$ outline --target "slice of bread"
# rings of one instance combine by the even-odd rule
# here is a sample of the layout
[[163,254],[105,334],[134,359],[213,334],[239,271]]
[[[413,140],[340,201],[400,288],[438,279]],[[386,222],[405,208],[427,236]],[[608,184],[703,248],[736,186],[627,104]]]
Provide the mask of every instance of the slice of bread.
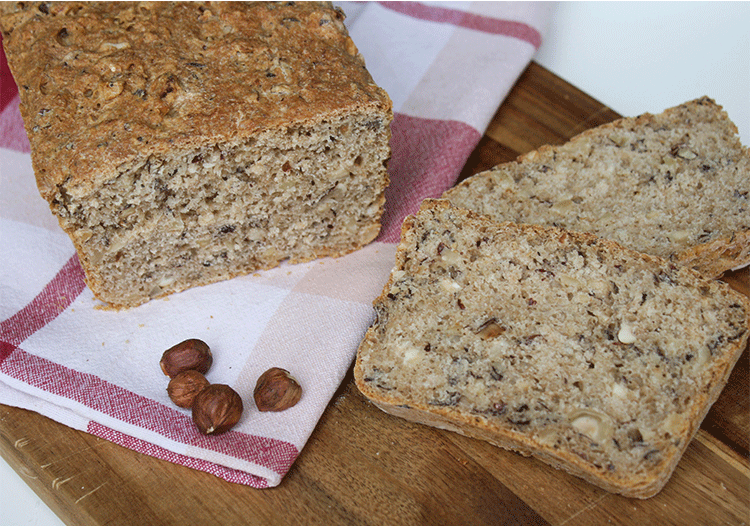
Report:
[[383,410],[404,418],[468,435],[538,458],[612,492],[647,499],[662,489],[747,344],[750,322],[750,300],[723,283],[658,257],[645,255],[590,234],[492,220],[440,200],[426,200],[418,214],[405,220],[395,266],[381,295],[374,303],[378,318],[359,346],[354,373],[360,391]]
[[670,259],[674,263],[692,267],[709,276],[719,276],[726,270],[750,264],[750,151],[740,143],[736,127],[721,108],[711,99],[704,97],[667,110],[659,115],[645,114],[635,118],[626,118],[586,131],[561,146],[544,146],[520,157],[517,161],[503,164],[469,178],[443,195],[455,204],[488,215],[498,220],[555,226],[582,232],[591,232],[642,252]]

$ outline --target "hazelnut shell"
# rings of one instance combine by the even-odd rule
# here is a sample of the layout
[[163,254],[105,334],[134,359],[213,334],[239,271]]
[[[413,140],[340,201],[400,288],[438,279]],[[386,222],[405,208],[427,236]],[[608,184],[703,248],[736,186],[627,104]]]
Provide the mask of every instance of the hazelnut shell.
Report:
[[171,379],[167,387],[167,391],[170,398],[177,406],[184,408],[191,408],[195,398],[202,390],[209,386],[209,382],[201,372],[194,370],[187,370],[180,373]]
[[199,431],[203,434],[207,435],[211,434],[216,435],[229,431],[239,420],[243,411],[243,403],[240,395],[229,386],[224,384],[211,384],[203,390],[195,397],[192,408],[192,418]]
[[168,349],[164,352],[160,361],[160,366],[164,374],[172,378],[176,376],[180,373],[187,370],[196,370],[205,375],[214,361],[209,346],[201,340],[197,339],[188,339]]
[[297,404],[301,397],[302,393],[302,388],[294,377],[285,369],[275,367],[268,370],[261,375],[258,380],[254,392],[254,399],[258,410],[263,412],[270,411],[283,411]]

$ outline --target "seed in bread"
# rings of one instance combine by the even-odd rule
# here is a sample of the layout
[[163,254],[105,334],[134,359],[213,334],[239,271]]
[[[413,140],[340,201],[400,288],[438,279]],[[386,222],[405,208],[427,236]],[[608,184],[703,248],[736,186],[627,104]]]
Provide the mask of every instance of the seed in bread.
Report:
[[733,367],[747,344],[750,322],[750,300],[727,285],[660,258],[644,255],[590,234],[492,220],[440,200],[425,200],[418,214],[405,221],[392,275],[375,305],[377,319],[359,346],[354,373],[359,390],[385,411],[415,421],[463,433],[538,458],[612,492],[639,498],[651,497],[663,487],[706,414],[724,386]]
[[346,254],[372,241],[378,233],[388,179],[385,164],[390,154],[391,100],[373,81],[343,23],[344,14],[329,3],[308,2],[250,3],[170,2],[160,3],[6,2],[0,8],[3,44],[20,92],[22,114],[32,150],[32,161],[40,191],[75,245],[90,288],[97,297],[113,306],[133,306],[163,295],[291,261]]
[[719,276],[726,270],[750,264],[750,151],[740,143],[736,127],[719,105],[705,96],[667,110],[659,115],[645,114],[635,118],[625,118],[582,133],[563,145],[546,146],[471,177],[443,195],[455,204],[488,215],[498,220],[555,226],[605,237],[642,252],[670,259],[674,263],[690,266],[710,276]]

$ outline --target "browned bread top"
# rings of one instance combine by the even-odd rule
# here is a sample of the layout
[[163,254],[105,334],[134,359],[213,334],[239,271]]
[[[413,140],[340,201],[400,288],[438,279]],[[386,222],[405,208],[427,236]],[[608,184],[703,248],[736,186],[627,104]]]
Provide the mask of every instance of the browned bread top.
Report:
[[343,14],[328,2],[130,3],[65,3],[7,2],[0,9],[3,44],[20,93],[22,113],[32,149],[32,157],[41,194],[50,201],[63,181],[67,193],[84,192],[129,166],[135,159],[219,143],[237,143],[263,130],[283,125],[305,124],[355,109],[391,110],[388,95],[374,83],[343,24]]

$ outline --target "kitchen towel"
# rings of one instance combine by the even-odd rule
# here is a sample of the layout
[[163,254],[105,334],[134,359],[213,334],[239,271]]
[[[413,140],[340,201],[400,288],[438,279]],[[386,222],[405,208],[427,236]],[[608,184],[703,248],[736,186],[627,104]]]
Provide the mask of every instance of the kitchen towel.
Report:
[[[380,292],[392,267],[402,221],[426,197],[436,197],[454,183],[494,114],[541,44],[551,10],[548,3],[458,3],[367,2],[339,4],[347,15],[346,24],[376,82],[388,92],[394,103],[390,179],[381,234],[376,241],[349,256],[281,267],[178,293],[126,311],[101,310],[84,282],[84,275],[73,247],[37,191],[20,114],[18,96],[3,54],[0,96],[0,248],[4,256],[0,272],[0,403],[33,410],[64,424],[152,456],[214,474],[226,480],[259,488],[278,486],[301,451],[353,361],[359,341],[374,318],[372,301]],[[217,436],[202,436],[193,425],[189,411],[173,405],[166,394],[167,379],[158,367],[162,351],[187,338],[200,338],[210,345],[215,361],[207,376],[211,382],[230,384],[246,402],[243,417],[231,431]],[[295,407],[279,413],[259,413],[251,398],[259,374],[273,366],[288,369],[303,386],[303,397]]]

